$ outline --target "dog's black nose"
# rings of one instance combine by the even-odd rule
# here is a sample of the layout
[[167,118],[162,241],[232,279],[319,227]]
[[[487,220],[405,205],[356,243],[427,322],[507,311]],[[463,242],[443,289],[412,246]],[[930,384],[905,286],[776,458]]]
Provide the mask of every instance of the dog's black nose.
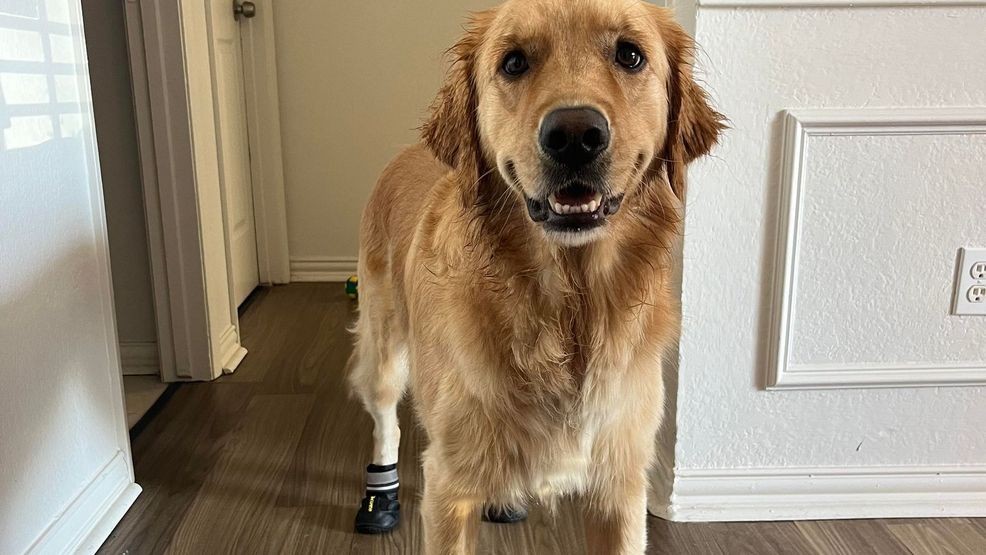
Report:
[[555,109],[543,120],[539,134],[539,142],[544,152],[557,162],[572,169],[583,167],[593,161],[608,148],[610,140],[609,126],[605,117],[597,110],[586,107]]

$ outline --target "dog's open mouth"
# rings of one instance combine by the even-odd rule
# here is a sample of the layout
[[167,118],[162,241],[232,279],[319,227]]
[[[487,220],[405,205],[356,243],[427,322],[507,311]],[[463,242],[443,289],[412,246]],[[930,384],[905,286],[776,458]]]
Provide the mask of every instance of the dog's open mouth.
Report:
[[527,199],[527,205],[530,217],[534,222],[541,223],[550,231],[577,233],[595,228],[605,223],[606,218],[616,213],[621,206],[622,196],[607,195],[586,184],[574,182],[542,199]]
[[602,203],[602,194],[589,187],[579,184],[574,184],[549,195],[548,200],[548,206],[556,215],[592,214],[597,212]]

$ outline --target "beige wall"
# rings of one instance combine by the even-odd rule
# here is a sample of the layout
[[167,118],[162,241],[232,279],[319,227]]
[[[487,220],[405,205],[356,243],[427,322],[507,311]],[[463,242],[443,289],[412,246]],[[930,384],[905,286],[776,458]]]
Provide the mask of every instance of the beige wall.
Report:
[[137,145],[122,0],[87,0],[82,4],[93,93],[93,100],[110,244],[116,311],[120,340],[124,343],[143,343],[156,342],[156,331]]
[[419,126],[441,82],[445,67],[443,54],[461,32],[468,13],[499,3],[491,0],[437,0],[421,1],[327,2],[311,0],[278,0],[275,4],[276,40],[290,247],[292,260],[357,256],[358,223],[362,208],[380,171],[402,147],[417,141]]

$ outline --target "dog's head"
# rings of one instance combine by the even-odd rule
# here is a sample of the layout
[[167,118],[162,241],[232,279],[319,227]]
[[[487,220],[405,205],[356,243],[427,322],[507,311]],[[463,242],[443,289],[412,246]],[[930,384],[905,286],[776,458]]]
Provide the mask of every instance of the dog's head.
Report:
[[465,36],[450,50],[454,61],[423,130],[425,141],[441,161],[476,178],[495,167],[505,183],[525,201],[530,218],[545,229],[549,238],[568,245],[584,244],[599,236],[608,219],[618,214],[625,199],[632,198],[661,168],[675,194],[683,198],[686,165],[711,149],[723,127],[722,116],[710,107],[706,93],[692,80],[692,40],[674,20],[670,11],[638,0],[511,0],[495,9],[475,15]]

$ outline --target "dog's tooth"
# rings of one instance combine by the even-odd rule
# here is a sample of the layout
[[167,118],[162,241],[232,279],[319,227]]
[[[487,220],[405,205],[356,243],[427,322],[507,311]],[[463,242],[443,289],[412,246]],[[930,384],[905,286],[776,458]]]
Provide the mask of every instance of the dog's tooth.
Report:
[[553,206],[554,211],[558,214],[562,214],[562,206],[559,202],[555,202]]
[[584,204],[580,206],[582,214],[583,213],[586,213],[590,211],[589,209],[589,205],[588,204]]
[[598,207],[598,203],[595,199],[588,204],[588,212],[595,212]]

